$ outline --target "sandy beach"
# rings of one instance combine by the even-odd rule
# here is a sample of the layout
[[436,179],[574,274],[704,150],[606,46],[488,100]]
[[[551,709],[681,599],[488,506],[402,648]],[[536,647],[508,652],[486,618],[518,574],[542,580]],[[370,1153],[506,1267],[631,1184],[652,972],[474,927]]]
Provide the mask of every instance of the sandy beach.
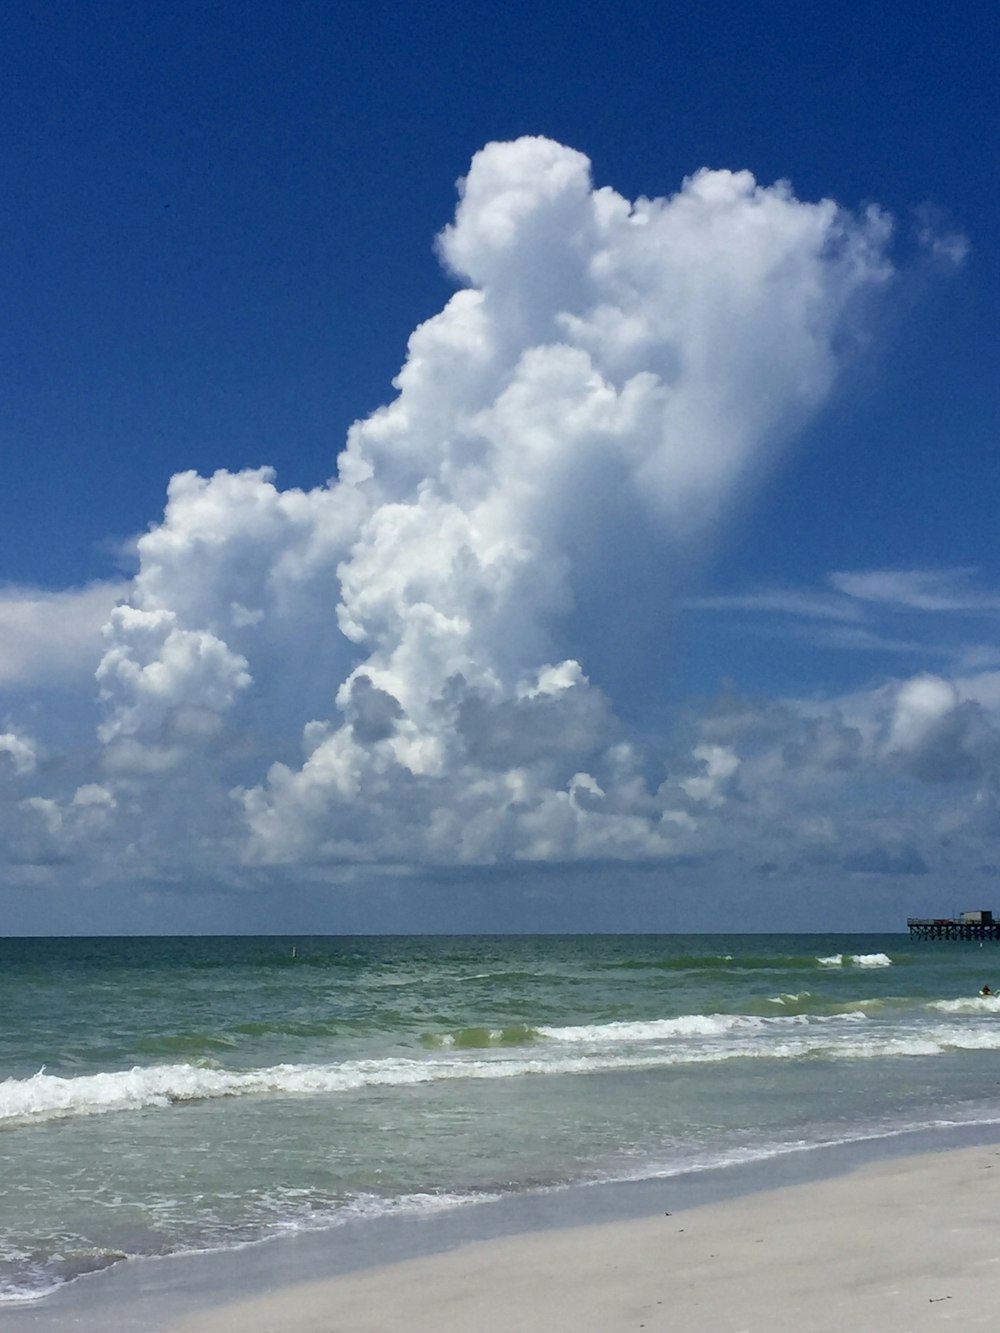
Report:
[[907,1333],[946,1327],[985,1327],[996,1322],[1000,1292],[1000,1147],[984,1146],[880,1162],[829,1180],[758,1192],[725,1202],[625,1222],[566,1229],[467,1245],[455,1251],[337,1278],[284,1288],[257,1299],[218,1308],[175,1325],[174,1333],[451,1333],[539,1330],[545,1333],[710,1333],[843,1333],[844,1329]]

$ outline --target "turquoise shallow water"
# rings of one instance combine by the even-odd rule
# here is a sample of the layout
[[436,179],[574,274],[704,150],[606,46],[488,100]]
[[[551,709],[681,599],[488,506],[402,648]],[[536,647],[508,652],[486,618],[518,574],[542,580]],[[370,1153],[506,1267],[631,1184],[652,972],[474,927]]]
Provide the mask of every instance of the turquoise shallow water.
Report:
[[62,1282],[129,1257],[224,1247],[307,1229],[335,1228],[350,1219],[468,1207],[496,1195],[685,1171],[939,1124],[1000,1123],[1000,1001],[978,997],[980,983],[1000,984],[1000,950],[988,945],[914,944],[903,936],[680,936],[249,938],[0,941],[0,1300],[40,1300]]

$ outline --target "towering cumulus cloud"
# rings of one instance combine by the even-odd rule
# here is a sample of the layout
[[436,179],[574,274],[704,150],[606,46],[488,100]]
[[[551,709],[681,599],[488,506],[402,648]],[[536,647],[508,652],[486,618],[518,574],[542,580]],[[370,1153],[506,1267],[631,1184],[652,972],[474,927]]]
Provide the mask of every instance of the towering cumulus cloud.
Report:
[[541,137],[488,145],[473,159],[453,222],[438,239],[440,257],[461,284],[442,311],[414,330],[392,402],[351,428],[334,480],[308,493],[279,490],[269,470],[174,477],[163,522],[139,541],[141,566],[127,603],[113,614],[99,677],[106,713],[101,735],[111,778],[134,792],[150,781],[181,792],[194,774],[228,793],[234,847],[249,862],[442,862],[663,856],[731,778],[736,760],[706,749],[681,811],[682,788],[625,734],[613,706],[567,649],[567,625],[596,561],[612,579],[616,555],[637,527],[660,526],[663,557],[682,561],[709,538],[738,489],[753,481],[830,391],[861,300],[888,279],[888,222],[876,211],[849,217],[831,202],[801,203],[784,184],[761,188],[747,172],[699,171],[671,198],[629,200],[593,183],[586,157]]

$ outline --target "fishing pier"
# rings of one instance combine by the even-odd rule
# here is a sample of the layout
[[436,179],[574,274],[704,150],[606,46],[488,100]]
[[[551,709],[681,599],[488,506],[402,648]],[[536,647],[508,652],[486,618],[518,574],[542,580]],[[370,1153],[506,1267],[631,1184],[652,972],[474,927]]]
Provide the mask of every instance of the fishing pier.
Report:
[[1000,921],[994,921],[993,911],[987,910],[962,912],[955,918],[906,918],[911,940],[945,940],[968,941],[1000,940]]

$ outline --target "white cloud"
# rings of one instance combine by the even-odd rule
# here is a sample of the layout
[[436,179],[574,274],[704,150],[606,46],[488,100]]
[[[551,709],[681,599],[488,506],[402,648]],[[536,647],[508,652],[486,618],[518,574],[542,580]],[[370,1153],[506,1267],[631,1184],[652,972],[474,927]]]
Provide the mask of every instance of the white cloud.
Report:
[[929,780],[977,779],[992,771],[1000,759],[1000,732],[978,699],[962,695],[956,684],[931,674],[923,674],[903,682],[896,694],[887,743],[887,753],[898,760],[918,777]]
[[0,774],[6,768],[18,776],[32,773],[38,764],[35,744],[26,736],[10,731],[5,733],[0,733]]
[[114,582],[96,582],[83,588],[54,591],[9,585],[0,589],[0,687],[11,689],[77,682],[81,684],[89,683],[102,652],[101,629],[115,603],[129,592],[129,584]]
[[473,159],[454,221],[440,236],[440,255],[466,286],[412,334],[393,402],[352,427],[334,480],[309,492],[279,490],[269,469],[173,478],[164,519],[136,544],[140,566],[127,603],[110,617],[99,676],[106,715],[101,730],[111,773],[183,800],[182,784],[235,782],[251,862],[468,862],[666,855],[695,815],[721,807],[744,774],[744,760],[705,741],[678,783],[665,783],[662,762],[630,746],[612,706],[564,644],[566,620],[595,565],[613,581],[617,551],[640,526],[656,525],[676,560],[707,545],[730,505],[766,472],[799,423],[827,398],[854,330],[856,306],[887,282],[889,223],[876,209],[854,218],[829,201],[802,203],[786,184],[760,187],[748,172],[698,171],[672,198],[628,200],[591,182],[587,158],[544,138],[488,146]]
[[[166,610],[146,611],[123,605],[113,612],[105,633],[114,642],[101,661],[96,674],[102,687],[101,697],[110,707],[109,717],[99,730],[100,739],[110,748],[111,762],[120,768],[140,738],[149,742],[161,757],[170,754],[179,759],[184,749],[215,737],[222,725],[222,717],[242,690],[252,684],[245,659],[209,631],[179,629],[175,613]],[[123,741],[128,743],[124,752],[118,743]]]
[[949,222],[947,216],[939,209],[925,203],[915,211],[915,234],[918,243],[934,262],[944,268],[955,268],[963,263],[971,248],[968,236]]
[[725,799],[723,793],[726,783],[738,771],[740,760],[736,753],[728,747],[717,745],[704,744],[695,746],[692,756],[704,767],[701,775],[682,780],[679,786],[692,801],[701,802],[713,807],[721,806]]
[[6,835],[3,840],[3,860],[14,865],[54,866],[81,856],[92,857],[101,843],[110,839],[114,831],[113,816],[117,802],[110,790],[97,784],[84,784],[65,800],[49,797],[33,796],[22,799],[12,813],[8,812]]
[[729,694],[693,723],[694,744],[670,763],[673,773],[660,790],[675,858],[725,864],[747,875],[781,875],[790,883],[810,884],[825,875],[886,880],[948,870],[957,863],[989,862],[1000,825],[1000,688],[994,676],[950,681],[924,673],[837,698],[755,702]]

